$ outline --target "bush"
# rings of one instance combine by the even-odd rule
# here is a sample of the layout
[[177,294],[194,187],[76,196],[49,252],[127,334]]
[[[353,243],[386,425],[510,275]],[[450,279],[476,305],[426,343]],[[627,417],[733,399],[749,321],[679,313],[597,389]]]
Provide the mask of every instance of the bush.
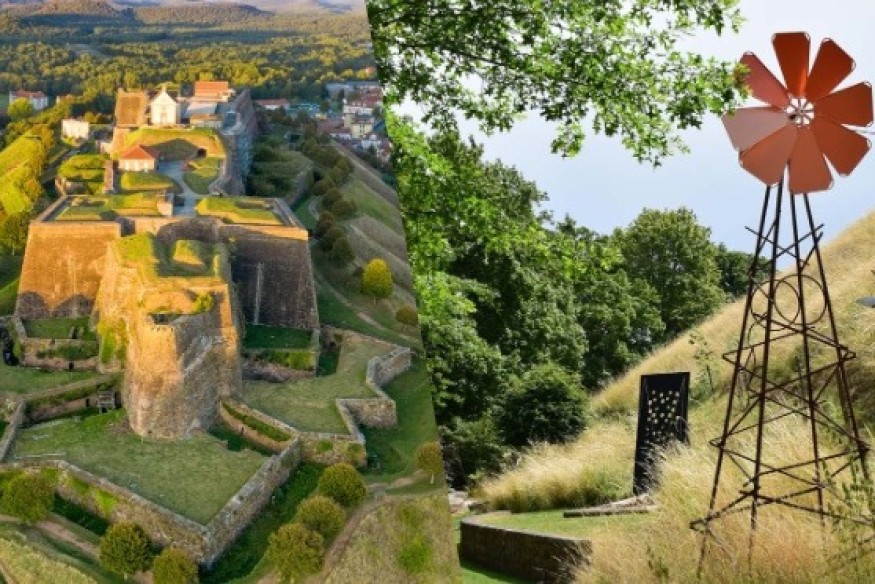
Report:
[[322,566],[325,551],[323,537],[318,533],[309,529],[301,523],[290,523],[282,526],[270,536],[267,553],[269,558],[276,566],[281,576],[285,580],[297,579],[318,572]]
[[154,584],[195,584],[199,581],[197,564],[184,552],[176,548],[168,547],[163,550],[155,559],[152,568]]
[[403,544],[398,556],[398,562],[405,571],[410,574],[415,574],[424,572],[428,570],[433,554],[433,549],[429,541],[421,535],[417,535]]
[[443,473],[443,461],[441,449],[439,442],[435,441],[426,443],[420,446],[416,454],[416,466],[430,475],[430,483],[433,484],[435,476]]
[[118,523],[111,526],[100,540],[99,551],[99,560],[101,565],[109,570],[126,577],[148,569],[152,562],[153,552],[151,544],[144,530],[138,525],[131,523]]
[[336,240],[332,245],[329,254],[330,259],[336,264],[342,266],[347,264],[355,258],[355,252],[352,247],[347,238],[345,236]]
[[210,312],[214,306],[214,298],[212,294],[208,293],[199,294],[195,300],[193,308],[193,313],[203,313]]
[[318,485],[319,493],[330,497],[345,507],[354,507],[358,505],[365,499],[367,492],[365,482],[353,466],[347,463],[339,463],[328,467],[321,476]]
[[343,198],[331,205],[330,210],[333,215],[340,218],[348,218],[355,214],[357,207],[354,202],[345,198]]
[[327,211],[323,211],[320,215],[314,229],[314,234],[318,237],[320,237],[332,228],[336,223],[336,219],[334,215]]
[[346,233],[344,229],[340,226],[334,225],[325,233],[324,238],[333,243],[334,242],[343,237],[345,237]]
[[336,185],[332,179],[328,177],[326,177],[314,183],[311,190],[312,194],[317,197],[325,195],[329,190],[336,188]]
[[408,304],[406,304],[398,308],[395,315],[396,321],[406,326],[418,326],[418,313],[415,307]]
[[3,490],[3,494],[0,500],[0,510],[27,523],[35,523],[45,518],[51,510],[54,498],[55,486],[49,478],[42,474],[23,473],[14,477]]
[[295,517],[295,521],[299,522],[308,528],[318,533],[327,541],[331,541],[341,531],[346,520],[346,514],[343,508],[334,500],[326,496],[317,494],[311,496],[299,504]]
[[392,274],[388,265],[384,259],[376,258],[367,263],[363,270],[361,281],[361,290],[364,294],[381,298],[386,298],[391,296],[394,286]]
[[330,209],[335,203],[339,201],[343,198],[343,195],[338,189],[334,188],[327,191],[323,197],[322,204],[324,209]]
[[531,368],[516,382],[497,409],[496,420],[498,428],[508,444],[519,447],[538,442],[556,443],[565,441],[580,434],[585,428],[588,403],[587,395],[582,389],[578,375],[568,372],[558,365],[550,363]]

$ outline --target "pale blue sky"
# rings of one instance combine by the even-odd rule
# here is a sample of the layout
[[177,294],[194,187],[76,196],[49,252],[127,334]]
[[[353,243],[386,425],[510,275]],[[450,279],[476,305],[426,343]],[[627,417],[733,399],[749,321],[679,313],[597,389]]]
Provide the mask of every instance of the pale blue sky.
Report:
[[[560,217],[567,212],[581,224],[604,233],[628,224],[644,208],[690,207],[702,223],[712,228],[713,238],[741,251],[751,251],[754,238],[743,229],[757,220],[764,187],[741,168],[718,117],[710,118],[701,130],[684,135],[692,153],[675,156],[656,169],[638,163],[615,140],[590,136],[581,154],[571,160],[550,154],[551,127],[533,115],[509,132],[484,138],[471,123],[462,127],[485,143],[487,157],[513,165],[550,196],[546,207]],[[875,44],[871,27],[875,19],[875,2],[844,0],[743,0],[740,7],[747,20],[738,35],[694,38],[687,43],[698,52],[736,61],[747,50],[753,51],[780,77],[771,42],[773,32],[802,30],[810,33],[815,49],[823,37],[831,37],[857,61],[857,67],[843,86],[866,80],[875,82]],[[826,240],[875,207],[875,152],[870,152],[851,177],[837,177],[833,190],[811,196],[817,219],[825,224]]]

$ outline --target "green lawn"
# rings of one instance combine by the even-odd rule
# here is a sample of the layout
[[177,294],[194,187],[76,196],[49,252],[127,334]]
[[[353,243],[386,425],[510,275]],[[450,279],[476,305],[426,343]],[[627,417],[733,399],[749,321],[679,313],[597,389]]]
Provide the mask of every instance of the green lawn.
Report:
[[293,473],[288,482],[277,489],[269,504],[246,529],[208,573],[203,574],[200,581],[204,584],[212,584],[225,583],[240,578],[247,582],[257,582],[262,576],[266,576],[271,567],[265,555],[270,534],[282,525],[292,520],[300,502],[315,490],[323,467],[310,464],[303,464]]
[[245,328],[245,336],[243,342],[244,348],[285,349],[309,349],[312,332],[307,330],[247,324]]
[[23,367],[8,367],[0,361],[0,392],[25,394],[55,387],[94,377],[96,373],[89,371],[46,371],[39,369]]
[[23,259],[23,256],[18,256],[0,255],[0,315],[12,314],[14,310]]
[[78,328],[79,338],[83,340],[96,340],[96,336],[88,329],[89,317],[80,317],[78,318],[59,318],[32,320],[26,320],[22,321],[28,336],[35,338],[58,339],[68,339],[71,328]]
[[72,204],[62,211],[54,220],[59,221],[88,221],[111,220],[118,216],[148,216],[155,217],[159,216],[157,205],[162,195],[148,192],[132,192],[121,195],[81,197],[74,198]]
[[400,235],[404,235],[403,225],[401,215],[398,209],[358,179],[353,178],[342,187],[341,191],[355,203],[359,212],[372,217],[387,226]]
[[209,197],[200,200],[195,208],[198,215],[220,217],[232,223],[251,224],[283,225],[282,222],[272,209],[272,203],[264,199],[241,197],[237,198],[227,197]]
[[186,440],[174,441],[145,440],[127,430],[126,411],[118,410],[110,413],[92,416],[81,420],[69,419],[47,423],[22,430],[13,447],[13,458],[53,455],[102,476],[184,516],[205,524],[219,511],[265,461],[265,457],[249,449],[234,452],[227,450],[222,442],[207,434],[200,434]]
[[307,229],[311,230],[315,228],[318,219],[311,212],[310,207],[310,203],[312,199],[312,195],[307,195],[299,201],[299,203],[294,207],[293,211],[295,215]]
[[376,456],[381,468],[364,471],[368,482],[389,482],[403,476],[412,474],[416,469],[415,457],[418,447],[424,443],[437,440],[437,428],[435,423],[431,397],[431,380],[424,361],[418,359],[409,370],[399,376],[384,388],[387,393],[396,403],[399,426],[391,429],[363,429],[369,456]]
[[175,190],[176,184],[172,178],[158,172],[124,172],[121,176],[119,185],[124,192],[134,192],[154,190]]
[[108,159],[107,155],[99,154],[79,154],[71,157],[62,163],[57,172],[58,175],[71,181],[84,184],[90,194],[95,195],[102,193],[105,170],[105,163]]
[[562,510],[552,510],[550,511],[498,515],[485,519],[486,524],[516,529],[574,537],[597,538],[602,535],[619,532],[628,533],[630,538],[634,538],[634,532],[654,521],[656,516],[652,514],[627,514],[623,515],[569,518],[562,517]]
[[333,375],[311,378],[280,384],[263,381],[249,381],[244,383],[243,401],[249,406],[273,416],[301,430],[346,433],[347,430],[333,400],[342,397],[369,397],[375,395],[364,385],[365,373],[368,360],[376,356],[387,353],[390,349],[384,344],[365,339],[353,339],[348,336],[343,341],[337,372]]
[[223,159],[215,157],[209,157],[202,159],[195,159],[189,163],[193,170],[184,174],[183,179],[188,186],[195,192],[202,195],[209,195],[209,187],[218,177]]

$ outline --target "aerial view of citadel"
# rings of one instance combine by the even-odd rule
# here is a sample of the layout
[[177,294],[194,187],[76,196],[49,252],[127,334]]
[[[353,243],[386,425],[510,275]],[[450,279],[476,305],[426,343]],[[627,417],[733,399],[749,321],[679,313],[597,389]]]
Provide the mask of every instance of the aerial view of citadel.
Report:
[[[237,7],[217,24],[213,13],[180,8],[127,8],[104,2],[50,2],[0,9],[0,25],[13,32],[0,57],[0,104],[4,149],[0,150],[0,408],[0,516],[0,574],[6,581],[109,582],[128,580],[167,582],[347,581],[379,572],[392,581],[451,577],[455,566],[440,459],[401,219],[389,176],[389,148],[363,11],[316,11],[286,48],[278,31],[305,18]],[[192,62],[149,56],[151,27],[185,27],[188,18],[194,30],[214,27],[234,43],[248,26],[261,30],[278,51],[302,51],[302,82],[279,80],[274,54],[258,63],[263,75],[237,64],[224,69],[198,41],[180,41]],[[17,39],[57,64],[43,80],[8,64]],[[95,42],[95,25],[114,31],[118,38]],[[126,36],[138,43],[134,61],[125,61]],[[306,51],[331,54],[315,61]]]

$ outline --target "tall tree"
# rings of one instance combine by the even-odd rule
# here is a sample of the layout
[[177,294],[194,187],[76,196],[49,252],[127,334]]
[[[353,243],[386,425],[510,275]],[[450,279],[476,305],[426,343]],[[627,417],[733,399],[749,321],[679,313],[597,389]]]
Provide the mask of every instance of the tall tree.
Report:
[[649,286],[655,292],[661,318],[666,326],[662,340],[671,338],[690,327],[709,314],[724,301],[725,297],[720,287],[720,274],[716,262],[716,248],[710,240],[710,229],[700,225],[692,211],[683,208],[665,211],[645,209],[628,228],[616,232],[615,236],[623,253],[628,274],[640,286]]
[[678,133],[683,129],[700,126],[707,113],[722,113],[737,101],[742,83],[735,66],[680,49],[679,40],[695,32],[737,30],[741,23],[736,0],[563,0],[548,2],[541,0],[431,0],[412,2],[405,0],[368,0],[368,9],[381,81],[387,86],[390,104],[410,99],[424,107],[426,121],[439,128],[455,128],[457,113],[479,121],[483,130],[508,130],[521,115],[533,110],[559,127],[552,148],[565,154],[575,155],[582,146],[587,124],[593,132],[619,137],[637,159],[655,163],[683,146]]

